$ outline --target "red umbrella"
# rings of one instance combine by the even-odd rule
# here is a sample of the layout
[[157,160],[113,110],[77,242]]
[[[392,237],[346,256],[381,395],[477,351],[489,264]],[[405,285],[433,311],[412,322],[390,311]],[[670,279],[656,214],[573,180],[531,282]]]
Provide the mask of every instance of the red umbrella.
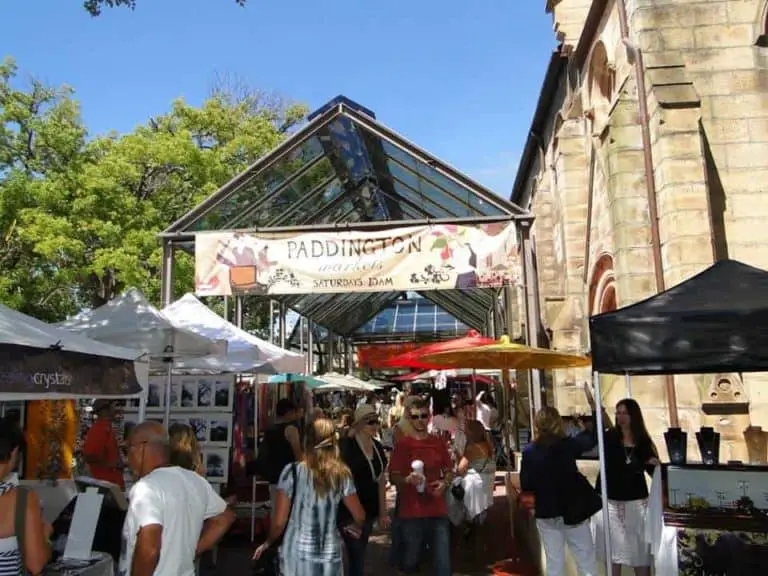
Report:
[[404,368],[410,368],[424,370],[439,370],[445,368],[438,364],[428,363],[420,361],[420,358],[425,355],[452,351],[457,349],[496,344],[496,340],[484,337],[474,330],[470,330],[466,336],[448,341],[435,343],[421,347],[415,350],[394,357],[388,360],[384,363],[387,367]]

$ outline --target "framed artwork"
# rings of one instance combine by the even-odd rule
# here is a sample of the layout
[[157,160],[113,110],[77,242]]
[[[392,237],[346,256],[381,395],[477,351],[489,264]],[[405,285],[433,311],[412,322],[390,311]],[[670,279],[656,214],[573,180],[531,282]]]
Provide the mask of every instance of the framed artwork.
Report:
[[[195,413],[173,412],[171,415],[170,424],[183,424],[191,426],[195,432],[198,442],[204,447],[230,447],[232,442],[232,413]],[[138,421],[138,415],[134,412],[126,412],[123,421],[124,433],[128,434]],[[162,418],[153,417],[149,416],[146,421],[156,421],[162,423]]]
[[[207,375],[203,376],[181,375],[173,375],[171,382],[171,393],[170,398],[172,410],[195,411],[232,411],[235,385],[235,375]],[[165,394],[167,379],[167,375],[156,375],[149,378],[147,397],[147,411],[159,411],[164,410],[165,402]],[[136,397],[126,401],[126,410],[137,410],[139,406],[139,401]]]
[[228,479],[229,469],[229,448],[206,448],[202,450],[203,461],[206,471],[206,477],[210,483],[217,484],[226,483]]

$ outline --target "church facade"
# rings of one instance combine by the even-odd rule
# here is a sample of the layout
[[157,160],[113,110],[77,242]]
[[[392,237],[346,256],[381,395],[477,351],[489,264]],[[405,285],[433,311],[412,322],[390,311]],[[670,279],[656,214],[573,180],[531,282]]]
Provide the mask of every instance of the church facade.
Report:
[[[732,258],[768,270],[768,0],[547,0],[546,9],[552,14],[559,47],[551,58],[510,199],[535,213],[534,237],[539,310],[545,343],[559,349],[582,352],[589,349],[588,316],[634,303],[677,284],[723,258]],[[721,460],[749,458],[745,432],[750,426],[768,428],[768,374],[721,374],[668,377],[603,377],[603,401],[609,407],[628,394],[627,387],[642,406],[649,429],[663,452],[662,432],[677,418],[691,439],[701,426],[713,426],[722,433]],[[590,378],[588,369],[555,373],[548,387],[555,405],[565,414],[586,410],[581,384]],[[716,404],[715,410],[704,411],[703,406]]]

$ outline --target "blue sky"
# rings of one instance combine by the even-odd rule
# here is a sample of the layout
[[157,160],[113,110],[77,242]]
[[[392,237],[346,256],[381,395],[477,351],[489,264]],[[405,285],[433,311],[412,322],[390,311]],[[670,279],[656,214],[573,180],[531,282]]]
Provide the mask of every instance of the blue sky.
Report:
[[207,96],[217,74],[237,77],[252,86],[302,102],[314,109],[341,93],[375,111],[379,120],[505,197],[509,194],[550,54],[555,45],[550,15],[544,14],[545,0],[281,0],[249,0],[243,9],[230,0],[138,0],[137,10],[113,9],[94,19],[84,13],[81,0],[3,0],[0,9],[3,31],[0,41],[0,56],[14,56],[22,72],[53,84],[67,83],[74,88],[90,132],[126,131],[165,111],[177,96],[197,105]]

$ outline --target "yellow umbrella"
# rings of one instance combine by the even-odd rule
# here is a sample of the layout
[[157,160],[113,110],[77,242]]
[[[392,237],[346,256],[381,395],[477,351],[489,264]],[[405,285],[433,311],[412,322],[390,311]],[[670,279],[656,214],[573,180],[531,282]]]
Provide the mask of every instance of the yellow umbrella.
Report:
[[586,356],[565,353],[547,349],[530,347],[510,342],[506,335],[496,344],[466,348],[427,355],[420,358],[425,362],[448,368],[503,369],[523,370],[528,369],[544,370],[551,369],[582,367],[591,365],[591,359]]

